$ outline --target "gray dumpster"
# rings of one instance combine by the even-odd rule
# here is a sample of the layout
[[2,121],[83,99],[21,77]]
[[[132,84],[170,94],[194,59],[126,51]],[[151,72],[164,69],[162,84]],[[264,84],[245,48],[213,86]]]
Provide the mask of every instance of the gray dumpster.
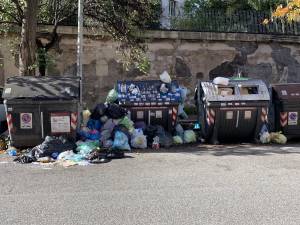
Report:
[[230,80],[229,85],[228,86],[216,85],[211,82],[199,82],[196,91],[196,103],[198,110],[198,119],[201,125],[201,133],[205,139],[215,144],[221,141],[236,141],[257,140],[262,125],[268,121],[268,109],[270,101],[270,96],[266,84],[261,80],[252,80]]
[[282,131],[285,136],[289,139],[293,138],[300,137],[300,121],[299,117],[300,113],[300,83],[293,83],[289,84],[278,84],[272,85],[272,97],[273,103],[275,110],[275,117],[274,122],[276,131]]
[[46,135],[58,136],[62,135],[68,137],[75,138],[76,134],[78,110],[79,98],[79,79],[75,77],[12,77],[7,80],[3,93],[4,103],[6,111],[7,123],[12,145],[16,147],[25,147],[34,146],[41,143]]

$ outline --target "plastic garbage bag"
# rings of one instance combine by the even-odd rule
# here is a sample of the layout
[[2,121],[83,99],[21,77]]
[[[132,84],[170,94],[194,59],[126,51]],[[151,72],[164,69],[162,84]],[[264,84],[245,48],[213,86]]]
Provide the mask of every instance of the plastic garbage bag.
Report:
[[179,117],[181,117],[183,119],[187,119],[188,117],[188,116],[184,110],[184,105],[183,104],[179,104],[178,109],[178,113]]
[[260,131],[259,135],[261,135],[267,132],[269,133],[269,130],[266,124],[263,124]]
[[271,142],[271,137],[269,132],[265,132],[261,134],[260,137],[260,141],[262,144],[266,144]]
[[174,144],[183,144],[183,140],[182,140],[181,136],[173,136],[173,140]]
[[127,116],[127,110],[123,108],[116,104],[108,104],[108,106],[106,112],[106,116],[108,116],[108,118],[117,119],[119,119],[125,116],[126,114]]
[[147,136],[147,140],[148,146],[150,146],[151,148],[153,141],[154,137],[156,136],[157,128],[157,127],[152,125],[148,125],[145,130],[144,134]]
[[123,132],[119,131],[118,130],[115,134],[114,140],[112,148],[114,149],[123,150],[131,150],[131,149],[128,142],[128,138]]
[[107,120],[105,124],[103,125],[101,130],[103,131],[104,130],[109,130],[109,131],[111,134],[113,130],[116,125],[115,124],[112,119],[108,119],[110,120]]
[[181,102],[182,103],[184,103],[186,99],[188,91],[189,90],[185,87],[181,86],[178,88],[180,88]]
[[159,137],[159,142],[160,146],[167,148],[171,147],[173,144],[173,138],[171,134],[167,132],[166,131],[165,135],[161,135],[157,136]]
[[107,105],[102,103],[100,104],[98,104],[93,110],[92,114],[90,116],[91,119],[98,120],[103,116],[105,115],[107,109]]
[[55,152],[60,153],[69,150],[74,150],[76,147],[75,143],[71,140],[67,139],[63,137],[55,137],[47,136],[42,144],[35,147],[32,150],[33,153],[36,158],[44,157],[48,156],[51,157],[51,155]]
[[116,90],[115,89],[111,89],[108,94],[106,99],[106,103],[112,103],[116,102],[118,98],[118,94]]
[[99,147],[99,142],[97,141],[87,141],[85,142],[77,142],[77,146],[76,150],[78,153],[80,155],[84,157],[85,157],[89,154],[95,149]]
[[171,83],[171,78],[167,71],[164,71],[160,76],[160,80],[164,83]]
[[87,127],[92,130],[94,130],[94,129],[99,131],[100,130],[102,125],[100,121],[99,120],[89,119],[87,123]]
[[100,140],[102,143],[107,140],[111,138],[111,134],[110,130],[103,130],[100,135],[100,137],[101,135]]
[[140,129],[135,129],[132,135],[131,140],[131,146],[134,148],[142,149],[146,149],[147,147],[147,139],[145,135],[144,135],[142,130]]
[[222,85],[227,86],[229,83],[229,79],[224,77],[216,77],[215,79],[214,77],[213,83],[217,85]]
[[93,130],[86,128],[82,128],[84,129],[81,129],[78,133],[81,138],[81,139],[86,140],[86,139],[93,140],[99,140],[100,138],[100,132],[98,130],[94,129]]
[[184,131],[184,143],[191,143],[196,142],[196,135],[194,131],[192,130],[188,130]]
[[271,142],[278,144],[286,144],[287,140],[286,136],[284,135],[280,132],[271,132],[270,135]]
[[103,140],[102,145],[103,148],[111,148],[113,144],[113,141],[109,139],[105,140]]
[[183,140],[184,134],[184,130],[180,124],[177,124],[175,128],[176,134],[176,136],[180,136]]
[[90,110],[86,109],[88,110],[83,110],[82,115],[82,123],[85,127],[87,124],[87,123],[89,120],[91,114]]
[[103,125],[108,119],[109,118],[105,115],[101,117],[100,116],[100,120]]
[[127,128],[130,133],[132,133],[134,130],[134,122],[127,117],[129,116],[127,116],[123,117],[119,122],[118,125],[122,125]]
[[164,83],[162,84],[161,84],[160,88],[160,92],[164,93],[164,94],[168,92],[169,90],[166,84]]
[[153,139],[152,146],[151,144],[152,149],[158,150],[160,147],[159,141],[159,137],[157,136],[156,135]]
[[162,126],[158,125],[155,127],[157,128],[156,131],[156,136],[160,137],[159,138],[159,143],[161,147],[165,147],[166,148],[170,147],[173,143],[173,139],[172,135],[167,132],[165,132],[164,128]]
[[118,131],[120,131],[124,133],[127,137],[129,141],[130,144],[130,141],[132,132],[128,132],[130,131],[123,125],[118,125],[116,126],[115,126],[113,131],[112,134],[112,139],[114,139],[115,133]]

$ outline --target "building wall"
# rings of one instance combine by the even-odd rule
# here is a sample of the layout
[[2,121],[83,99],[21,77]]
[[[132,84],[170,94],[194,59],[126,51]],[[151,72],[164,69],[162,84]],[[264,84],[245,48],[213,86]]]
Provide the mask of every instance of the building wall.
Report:
[[[116,52],[117,44],[106,38],[95,37],[91,38],[85,38],[83,51],[84,57],[83,63],[84,81],[84,100],[89,107],[104,100],[108,91],[113,88],[117,80],[124,79],[157,79],[164,70],[168,71],[173,79],[177,79],[181,84],[189,88],[190,92],[189,99],[192,104],[193,92],[198,79],[205,80],[212,79],[217,76],[225,76],[229,77],[241,72],[243,76],[263,79],[271,83],[282,82],[300,82],[300,37],[274,36],[242,34],[227,34],[153,31],[145,34],[145,38],[150,38],[148,44],[149,49],[147,53],[151,63],[150,73],[146,75],[136,70],[126,71],[118,60],[118,56]],[[48,70],[48,75],[55,75],[76,76],[76,29],[66,28],[59,28],[61,38],[59,44],[52,52],[54,63]],[[0,67],[0,75],[4,74],[6,78],[17,74],[16,60],[12,57],[6,39],[2,39],[0,49],[0,59],[3,63],[3,67]],[[4,79],[0,79],[1,85]]]

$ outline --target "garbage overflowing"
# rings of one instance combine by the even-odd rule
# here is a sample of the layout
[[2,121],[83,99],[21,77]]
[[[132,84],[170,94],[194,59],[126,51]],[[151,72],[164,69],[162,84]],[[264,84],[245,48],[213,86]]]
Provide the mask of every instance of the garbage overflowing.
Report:
[[[120,95],[116,89],[110,90],[106,98],[106,102],[97,104],[93,110],[86,109],[81,112],[81,124],[77,129],[77,134],[76,139],[69,135],[50,135],[46,136],[42,143],[32,148],[27,148],[20,153],[18,149],[11,147],[7,150],[8,154],[15,157],[14,161],[20,163],[58,164],[67,167],[77,165],[88,165],[96,163],[105,163],[115,158],[123,158],[126,152],[130,152],[133,149],[145,149],[149,148],[156,150],[163,148],[169,148],[174,145],[187,144],[197,142],[197,135],[195,131],[190,129],[184,130],[181,125],[177,122],[177,116],[187,117],[183,109],[187,93],[187,89],[179,86],[173,81],[166,71],[160,76],[161,80],[153,82],[154,86],[148,86],[145,80],[145,84],[149,90],[158,84],[155,94],[160,96],[157,98],[177,111],[176,102],[180,104],[178,114],[172,114],[161,112],[160,103],[157,103],[156,108],[155,115],[163,121],[166,118],[165,115],[173,117],[171,121],[177,124],[165,124],[155,121],[158,123],[151,123],[137,118],[133,119],[129,109],[120,105]],[[143,90],[137,86],[129,83],[126,88],[135,98],[143,97]],[[145,97],[145,101],[150,100]],[[171,127],[175,129],[168,129]]]
[[[199,82],[195,96],[199,117],[194,123],[194,128],[184,126],[178,119],[187,119],[188,115],[184,110],[184,106],[189,90],[171,79],[170,75],[165,71],[160,76],[160,80],[148,81],[119,81],[116,88],[109,91],[105,102],[97,104],[92,110],[86,109],[82,111],[80,125],[72,129],[72,122],[77,122],[76,105],[76,100],[72,99],[72,112],[70,116],[66,113],[51,113],[49,117],[57,118],[54,131],[60,131],[55,135],[46,134],[41,144],[21,151],[14,147],[10,146],[7,138],[0,137],[0,153],[6,153],[14,158],[14,162],[23,163],[57,164],[66,167],[77,165],[84,166],[99,163],[105,163],[117,158],[123,158],[127,152],[137,149],[151,149],[156,150],[180,145],[206,141],[210,138],[217,140],[221,137],[225,139],[229,137],[253,137],[259,142],[263,144],[273,143],[278,144],[286,144],[287,138],[282,132],[271,128],[268,119],[268,109],[270,98],[266,85],[261,80],[233,80],[217,76],[212,82]],[[23,113],[23,128],[32,129],[32,121],[29,120],[35,112]],[[288,125],[296,123],[299,115],[294,111],[294,116],[287,121]],[[59,134],[61,130],[66,130],[70,135]],[[68,129],[60,128],[68,123]],[[49,129],[53,130],[52,123]]]

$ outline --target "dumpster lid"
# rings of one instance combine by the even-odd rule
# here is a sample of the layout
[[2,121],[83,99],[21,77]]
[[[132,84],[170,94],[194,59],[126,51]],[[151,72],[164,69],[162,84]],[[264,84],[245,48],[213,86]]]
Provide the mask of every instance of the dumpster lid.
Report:
[[256,79],[250,79],[246,80],[230,80],[228,85],[226,86],[221,85],[217,85],[211,82],[200,82],[201,87],[203,90],[205,97],[206,101],[269,101],[270,97],[268,89],[266,85],[262,80]]
[[138,104],[139,105],[155,103],[160,104],[178,104],[181,100],[181,90],[177,81],[175,80],[169,84],[165,84],[167,89],[165,93],[160,92],[161,85],[164,84],[159,80],[144,80],[142,81],[126,80],[124,81],[118,81],[117,84],[118,98],[121,104],[129,105],[133,104],[134,105]]
[[4,90],[2,95],[4,99],[20,99],[25,98],[48,99],[70,99],[79,98],[79,77],[63,77],[57,76],[53,77],[23,77],[19,76],[17,77],[12,77],[7,79]]
[[289,83],[287,84],[278,84],[272,85],[272,89],[274,90],[274,97],[281,100],[300,100],[300,83]]

